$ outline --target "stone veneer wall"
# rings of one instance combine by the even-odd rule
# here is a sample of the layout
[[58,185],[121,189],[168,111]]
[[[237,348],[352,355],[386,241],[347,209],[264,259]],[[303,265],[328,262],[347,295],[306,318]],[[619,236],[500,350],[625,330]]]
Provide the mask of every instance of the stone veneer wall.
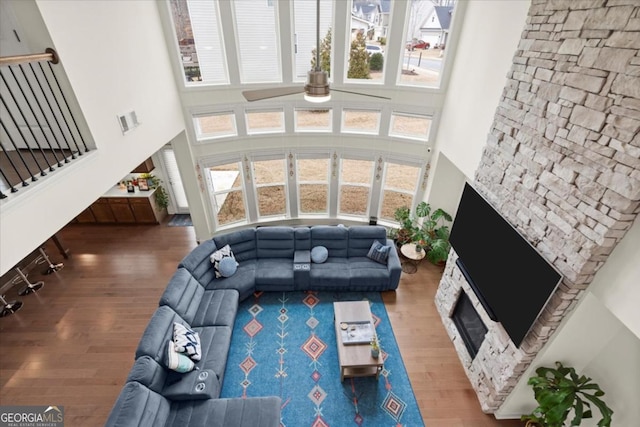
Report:
[[[451,253],[436,296],[436,305],[485,412],[493,412],[499,407],[530,363],[580,297],[599,269],[634,221],[640,209],[640,3],[636,0],[532,0],[528,17],[475,178],[474,186],[564,275],[564,279],[520,348],[516,348],[500,324],[490,321],[455,264],[456,253]],[[449,316],[462,288],[467,292],[490,330],[476,358],[471,360]]]

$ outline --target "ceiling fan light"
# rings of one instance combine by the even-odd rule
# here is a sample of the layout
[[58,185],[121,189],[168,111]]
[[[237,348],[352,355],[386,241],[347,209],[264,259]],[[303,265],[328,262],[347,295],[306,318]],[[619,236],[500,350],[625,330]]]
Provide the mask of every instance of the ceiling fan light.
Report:
[[304,100],[308,102],[317,103],[322,103],[330,101],[331,97],[331,95],[330,94],[324,95],[310,95],[306,93],[304,95]]
[[331,98],[327,73],[323,71],[317,71],[313,70],[308,72],[307,84],[305,86],[305,92],[304,99],[309,102],[320,103],[329,101]]

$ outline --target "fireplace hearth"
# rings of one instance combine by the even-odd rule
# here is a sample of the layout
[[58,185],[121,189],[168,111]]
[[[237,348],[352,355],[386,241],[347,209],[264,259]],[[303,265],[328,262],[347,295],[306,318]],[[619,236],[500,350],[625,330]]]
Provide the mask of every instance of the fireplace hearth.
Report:
[[457,301],[451,317],[472,359],[475,358],[488,330],[466,293],[462,291]]

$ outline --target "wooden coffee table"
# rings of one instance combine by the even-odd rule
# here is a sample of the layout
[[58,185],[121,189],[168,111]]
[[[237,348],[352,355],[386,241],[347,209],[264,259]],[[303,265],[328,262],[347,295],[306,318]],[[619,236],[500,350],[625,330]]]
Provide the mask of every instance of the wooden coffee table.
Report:
[[371,314],[369,301],[349,301],[347,302],[334,302],[335,325],[337,345],[341,378],[341,383],[346,378],[368,376],[375,376],[377,379],[383,367],[382,356],[376,359],[371,356],[370,343],[354,344],[345,345],[342,341],[341,334],[341,323],[369,321],[374,325]]

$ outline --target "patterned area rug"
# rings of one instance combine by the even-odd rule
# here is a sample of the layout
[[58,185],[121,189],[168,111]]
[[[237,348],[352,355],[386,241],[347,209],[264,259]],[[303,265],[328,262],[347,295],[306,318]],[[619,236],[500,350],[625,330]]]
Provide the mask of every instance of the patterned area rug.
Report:
[[[221,397],[248,397],[278,395],[282,400],[282,427],[362,426],[424,426],[380,293],[267,292],[257,293],[240,304],[234,328]],[[333,301],[369,300],[380,344],[384,367],[378,380],[374,377],[348,378],[341,384],[334,324]]]
[[175,214],[170,220],[167,225],[170,226],[193,226],[191,218],[189,214]]

